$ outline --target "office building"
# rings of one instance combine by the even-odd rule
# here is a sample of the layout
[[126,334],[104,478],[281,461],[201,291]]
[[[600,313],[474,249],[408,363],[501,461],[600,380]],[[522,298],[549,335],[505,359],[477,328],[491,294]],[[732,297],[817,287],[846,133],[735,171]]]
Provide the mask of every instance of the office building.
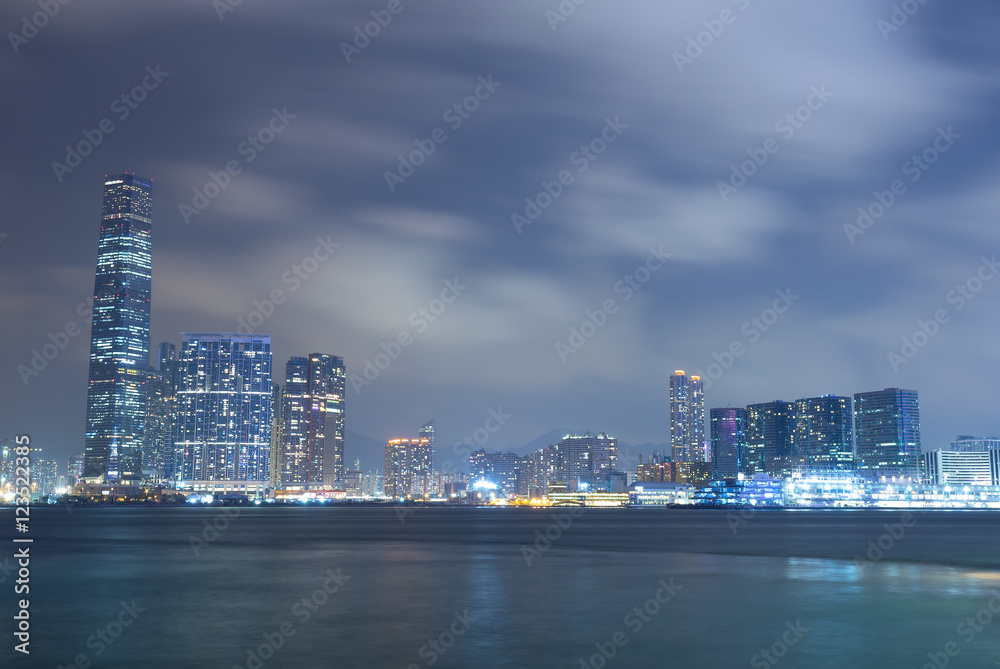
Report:
[[742,408],[712,408],[710,414],[712,457],[712,475],[714,479],[736,478],[739,473],[747,473],[746,410]]
[[385,495],[394,499],[430,496],[432,486],[433,452],[429,439],[394,439],[387,442],[385,449],[385,471],[383,485]]
[[752,404],[747,407],[745,428],[747,447],[747,458],[744,473],[750,476],[765,474],[772,476],[781,476],[793,451],[792,435],[795,423],[795,408],[792,403],[777,400],[771,402]]
[[888,388],[883,390],[855,394],[854,418],[856,434],[856,455],[859,471],[875,477],[915,477],[920,475],[921,451],[919,409],[918,395],[916,391],[896,388]]
[[[178,364],[178,413],[177,446],[183,454],[182,477],[186,482],[259,482],[265,486],[269,480],[272,428],[272,359],[270,335],[227,333],[183,333]],[[233,490],[262,489],[257,484],[248,488],[237,485]],[[219,490],[221,486],[211,486],[204,489]]]
[[323,486],[325,473],[335,481],[340,481],[344,471],[343,455],[344,451],[345,367],[342,357],[312,352],[308,357],[293,357],[287,362],[283,395],[282,424],[281,483]]
[[102,215],[95,280],[88,379],[85,443],[85,479],[92,483],[139,482],[142,478],[143,429],[146,411],[144,373],[149,367],[149,337],[151,278],[151,224],[152,190],[149,180],[128,173],[105,178]]
[[803,466],[812,470],[825,470],[848,471],[854,469],[854,450],[852,404],[851,397],[826,396],[800,399],[795,402],[795,425],[792,437],[793,454],[802,459],[795,463],[793,469]]
[[677,370],[670,378],[670,439],[673,462],[691,461],[702,462],[706,461],[704,446],[705,440],[705,422],[703,384],[699,376],[687,376],[683,370]]

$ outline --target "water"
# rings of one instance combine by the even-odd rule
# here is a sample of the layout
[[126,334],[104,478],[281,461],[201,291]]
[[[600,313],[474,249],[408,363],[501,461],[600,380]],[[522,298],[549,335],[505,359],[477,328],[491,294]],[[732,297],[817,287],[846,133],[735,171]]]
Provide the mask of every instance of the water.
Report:
[[[555,529],[551,509],[418,508],[407,516],[390,507],[285,508],[245,508],[230,521],[219,508],[32,509],[31,657],[13,653],[9,626],[1,653],[3,667],[71,667],[79,654],[89,667],[315,667],[511,667],[657,667],[923,668],[934,654],[949,667],[1000,667],[1000,623],[986,607],[1000,608],[1000,514],[984,512],[924,512],[904,520],[900,511],[764,511],[742,520],[736,511],[586,509],[564,529]],[[190,537],[202,537],[205,520],[228,526],[194,552]],[[9,575],[0,588],[4,619],[10,621],[14,604]],[[247,653],[265,644],[265,633],[280,647],[260,663]],[[882,542],[885,554],[869,565],[861,562],[870,542]],[[12,510],[2,509],[0,524],[13,525]],[[553,538],[550,548],[536,537],[547,530]],[[971,615],[977,627],[958,627]]]

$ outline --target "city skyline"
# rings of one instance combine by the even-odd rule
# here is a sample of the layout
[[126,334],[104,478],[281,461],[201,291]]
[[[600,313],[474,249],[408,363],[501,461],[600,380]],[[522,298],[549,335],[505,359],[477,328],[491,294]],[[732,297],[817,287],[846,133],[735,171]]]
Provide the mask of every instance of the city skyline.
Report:
[[163,2],[27,0],[2,4],[0,252],[0,494],[13,544],[0,566],[14,615],[2,666],[299,667],[836,667],[984,666],[1000,658],[1000,552],[995,527],[1000,516],[1000,232],[998,217],[1000,3],[981,0],[675,1],[172,0]]
[[[5,146],[2,193],[9,208],[0,248],[5,322],[15,323],[0,354],[0,423],[9,435],[31,426],[50,454],[77,455],[86,406],[88,312],[97,240],[98,181],[106,174],[131,169],[151,179],[157,196],[151,342],[174,342],[182,331],[238,332],[242,321],[274,335],[278,364],[306,351],[331,351],[367,384],[348,384],[353,431],[380,440],[435,415],[439,444],[452,444],[479,428],[488,411],[501,405],[512,417],[492,439],[501,446],[524,444],[554,428],[605,427],[629,443],[663,443],[665,380],[672,370],[702,371],[709,406],[896,387],[921,390],[924,445],[945,447],[958,433],[997,434],[994,382],[1000,362],[988,333],[995,329],[992,226],[993,124],[979,112],[990,100],[989,76],[990,20],[972,24],[942,7],[922,6],[919,20],[936,28],[927,34],[908,26],[885,37],[869,4],[851,1],[818,12],[787,6],[768,22],[752,6],[704,55],[679,70],[675,57],[710,17],[698,6],[637,4],[653,20],[640,26],[613,8],[583,8],[554,31],[541,10],[519,2],[487,7],[439,6],[404,15],[349,63],[338,46],[371,17],[360,3],[318,23],[278,8],[239,8],[217,24],[214,13],[184,1],[152,10],[79,8],[79,22],[61,16],[18,50],[9,85],[33,92],[36,71],[50,78],[37,103],[50,111],[45,124],[19,99],[2,111],[7,126],[21,129]],[[302,28],[280,56],[248,53],[224,83],[195,65],[226,58],[275,22]],[[460,59],[398,59],[413,43],[439,42],[459,28],[479,43],[495,46]],[[562,193],[519,233],[510,219],[547,190]],[[156,31],[164,24],[185,32],[210,29],[218,33],[187,50]],[[95,41],[87,64],[74,57],[73,45],[90,35],[88,26],[101,26],[109,39]],[[738,172],[771,137],[781,147],[748,178]],[[409,157],[439,126],[448,137],[415,166]],[[966,393],[948,392],[935,381],[943,368],[964,374]],[[93,70],[109,73],[98,87],[79,86]],[[47,421],[44,406],[60,405],[68,420]],[[825,35],[807,45],[787,43],[803,31]],[[610,60],[581,45],[607,39]],[[613,139],[599,155],[588,146],[603,134]],[[572,73],[549,80],[566,62],[577,63]],[[825,36],[837,25],[852,45]],[[551,67],[524,69],[523,56]],[[967,50],[947,49],[958,34]],[[126,68],[120,53],[138,54]],[[572,348],[562,361],[555,344]]]

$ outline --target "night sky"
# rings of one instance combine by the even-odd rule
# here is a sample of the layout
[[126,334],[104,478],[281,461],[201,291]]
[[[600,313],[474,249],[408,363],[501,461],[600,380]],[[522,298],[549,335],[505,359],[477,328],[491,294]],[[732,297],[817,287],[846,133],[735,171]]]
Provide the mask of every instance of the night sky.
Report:
[[[3,347],[0,351],[0,436],[28,433],[45,454],[61,458],[83,451],[89,333],[85,301],[92,296],[104,175],[128,170],[152,179],[154,189],[152,342],[180,342],[180,331],[233,331],[273,294],[282,300],[256,330],[272,334],[276,380],[290,356],[321,352],[344,356],[349,370],[347,427],[382,443],[436,418],[439,446],[448,446],[484,425],[491,408],[510,415],[485,447],[517,448],[553,428],[607,431],[630,443],[668,441],[668,376],[676,369],[716,377],[706,388],[706,408],[903,386],[920,392],[924,449],[944,446],[958,434],[998,435],[1000,267],[998,124],[1000,6],[994,2],[849,0],[830,2],[571,0],[308,2],[201,0],[68,2],[36,30],[21,18],[41,11],[37,2],[17,0],[0,8],[3,141],[0,162]],[[66,328],[78,334],[26,384],[17,368]],[[84,143],[79,161],[66,150]]]

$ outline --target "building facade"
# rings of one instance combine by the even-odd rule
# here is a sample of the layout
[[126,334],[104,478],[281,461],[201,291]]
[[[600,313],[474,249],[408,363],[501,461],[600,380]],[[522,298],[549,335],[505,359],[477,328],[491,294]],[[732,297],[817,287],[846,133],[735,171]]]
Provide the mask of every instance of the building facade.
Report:
[[927,481],[932,485],[949,485],[953,486],[976,485],[1000,485],[1000,450],[980,451],[954,451],[936,450],[923,454]]
[[765,474],[772,476],[780,476],[786,462],[793,452],[792,438],[795,424],[795,406],[789,402],[777,400],[771,402],[752,404],[747,407],[745,429],[747,445],[747,459],[744,473],[748,475]]
[[670,378],[670,442],[674,462],[693,461],[702,462],[706,460],[704,448],[705,438],[705,421],[703,384],[700,376],[687,376],[683,370],[677,370]]
[[325,472],[336,481],[340,481],[344,471],[345,364],[341,357],[312,352],[308,357],[293,357],[287,362],[282,407],[282,446],[280,476],[281,484],[323,485]]
[[854,450],[852,404],[851,398],[828,395],[820,397],[799,399],[795,404],[795,426],[792,439],[793,447],[793,454],[801,458],[799,463],[812,470],[824,470],[847,471],[854,469]]
[[183,333],[178,365],[178,412],[177,447],[183,453],[182,478],[186,481],[230,482],[235,481],[268,482],[271,453],[272,411],[272,359],[270,335],[227,333]]
[[736,478],[739,473],[748,473],[746,430],[746,410],[742,408],[712,408],[710,414],[713,478],[717,479]]
[[176,429],[177,397],[177,368],[176,348],[174,344],[164,342],[158,345],[154,369],[148,371],[146,385],[146,419],[143,437],[143,470],[149,480],[173,479],[176,475],[179,464],[179,458],[174,445]]
[[392,439],[385,446],[385,470],[383,484],[384,495],[395,499],[429,496],[432,491],[433,450],[429,439]]
[[144,372],[149,369],[149,333],[151,282],[151,235],[152,191],[151,182],[133,174],[108,176],[105,181],[95,280],[88,379],[85,443],[85,479],[92,483],[139,482],[142,478],[143,430],[146,412]]
[[854,418],[856,433],[856,454],[859,471],[878,477],[906,476],[911,477],[919,476],[921,465],[921,445],[918,395],[916,391],[896,388],[888,388],[883,390],[855,394]]

